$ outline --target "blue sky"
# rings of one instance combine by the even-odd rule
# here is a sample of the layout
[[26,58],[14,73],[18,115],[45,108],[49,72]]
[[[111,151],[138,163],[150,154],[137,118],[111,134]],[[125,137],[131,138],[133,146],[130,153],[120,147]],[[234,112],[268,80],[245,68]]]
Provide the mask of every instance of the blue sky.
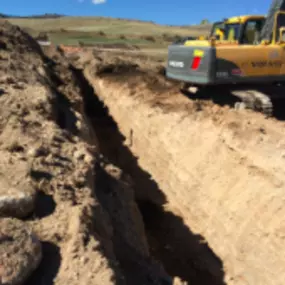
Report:
[[0,13],[18,15],[24,15],[48,13],[57,13],[70,15],[91,16],[103,16],[123,18],[135,18],[143,20],[150,20],[162,24],[182,25],[183,24],[195,24],[200,22],[203,18],[207,18],[212,21],[218,20],[221,18],[241,14],[266,14],[272,0],[193,0],[146,0],[142,1],[134,0],[50,0],[46,1],[30,0],[1,0]]

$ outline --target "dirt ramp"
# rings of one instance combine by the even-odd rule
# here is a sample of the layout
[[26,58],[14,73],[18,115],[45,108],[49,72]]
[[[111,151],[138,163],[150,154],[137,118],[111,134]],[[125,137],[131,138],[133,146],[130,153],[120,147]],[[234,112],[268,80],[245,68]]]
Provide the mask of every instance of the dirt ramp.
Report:
[[[157,89],[158,83],[150,88],[149,83],[144,76],[137,74],[125,76],[104,74],[94,78],[94,68],[85,67],[85,74],[98,96],[108,108],[110,114],[117,123],[120,131],[125,138],[125,144],[138,159],[140,167],[149,172],[165,195],[170,209],[174,209],[192,231],[204,237],[215,254],[221,259],[227,284],[239,284],[282,285],[285,278],[284,271],[285,260],[283,253],[285,220],[284,215],[284,187],[285,177],[284,142],[284,124],[274,120],[266,120],[262,115],[250,112],[238,113],[226,107],[221,107],[210,102],[192,101],[180,94],[171,91],[162,92]],[[151,199],[156,204],[160,203],[149,189],[144,189],[145,199]],[[201,258],[200,267],[208,268],[209,272],[216,266],[207,263],[208,258]]]

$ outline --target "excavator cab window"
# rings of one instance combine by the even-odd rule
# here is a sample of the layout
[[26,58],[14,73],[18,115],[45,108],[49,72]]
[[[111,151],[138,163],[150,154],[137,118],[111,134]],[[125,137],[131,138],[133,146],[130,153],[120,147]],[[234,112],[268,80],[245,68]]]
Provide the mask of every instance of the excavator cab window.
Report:
[[251,45],[256,44],[258,43],[260,39],[260,35],[264,22],[264,20],[260,19],[254,19],[247,21],[245,24],[243,32],[241,39],[241,44],[246,44]]
[[237,41],[239,38],[241,26],[240,23],[234,23],[232,24],[226,24],[225,27],[224,31],[225,35],[225,40],[232,41]]
[[217,22],[213,24],[212,30],[210,36],[212,36],[216,37],[220,40],[233,41],[238,41],[239,39],[241,27],[241,24],[239,23],[231,23],[221,22]]
[[223,34],[224,23],[222,22],[215,22],[212,27],[211,34],[210,32],[210,37],[215,37],[220,40],[222,40],[224,35]]

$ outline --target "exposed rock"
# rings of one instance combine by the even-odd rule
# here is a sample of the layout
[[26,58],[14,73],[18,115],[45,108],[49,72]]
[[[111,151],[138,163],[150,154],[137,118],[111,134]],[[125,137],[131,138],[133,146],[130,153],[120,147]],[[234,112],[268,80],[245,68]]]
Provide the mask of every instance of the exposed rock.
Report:
[[7,285],[15,285],[22,284],[38,266],[40,263],[42,256],[41,244],[37,238],[26,224],[16,219],[8,218],[2,218],[0,221],[0,284]]
[[[27,162],[20,159],[12,155],[7,151],[0,151],[0,158],[1,156],[0,165],[0,216],[8,217],[6,216],[21,218],[25,217],[33,211],[34,207],[35,200],[36,194],[36,190],[32,187],[31,182],[29,178],[29,166]],[[13,150],[20,150],[19,146],[14,145]]]

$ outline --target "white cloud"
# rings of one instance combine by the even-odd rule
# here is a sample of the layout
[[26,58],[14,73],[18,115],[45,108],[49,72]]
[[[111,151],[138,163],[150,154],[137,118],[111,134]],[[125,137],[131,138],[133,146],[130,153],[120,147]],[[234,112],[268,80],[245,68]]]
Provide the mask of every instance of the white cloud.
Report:
[[94,5],[103,4],[107,2],[107,0],[92,0],[92,2]]

